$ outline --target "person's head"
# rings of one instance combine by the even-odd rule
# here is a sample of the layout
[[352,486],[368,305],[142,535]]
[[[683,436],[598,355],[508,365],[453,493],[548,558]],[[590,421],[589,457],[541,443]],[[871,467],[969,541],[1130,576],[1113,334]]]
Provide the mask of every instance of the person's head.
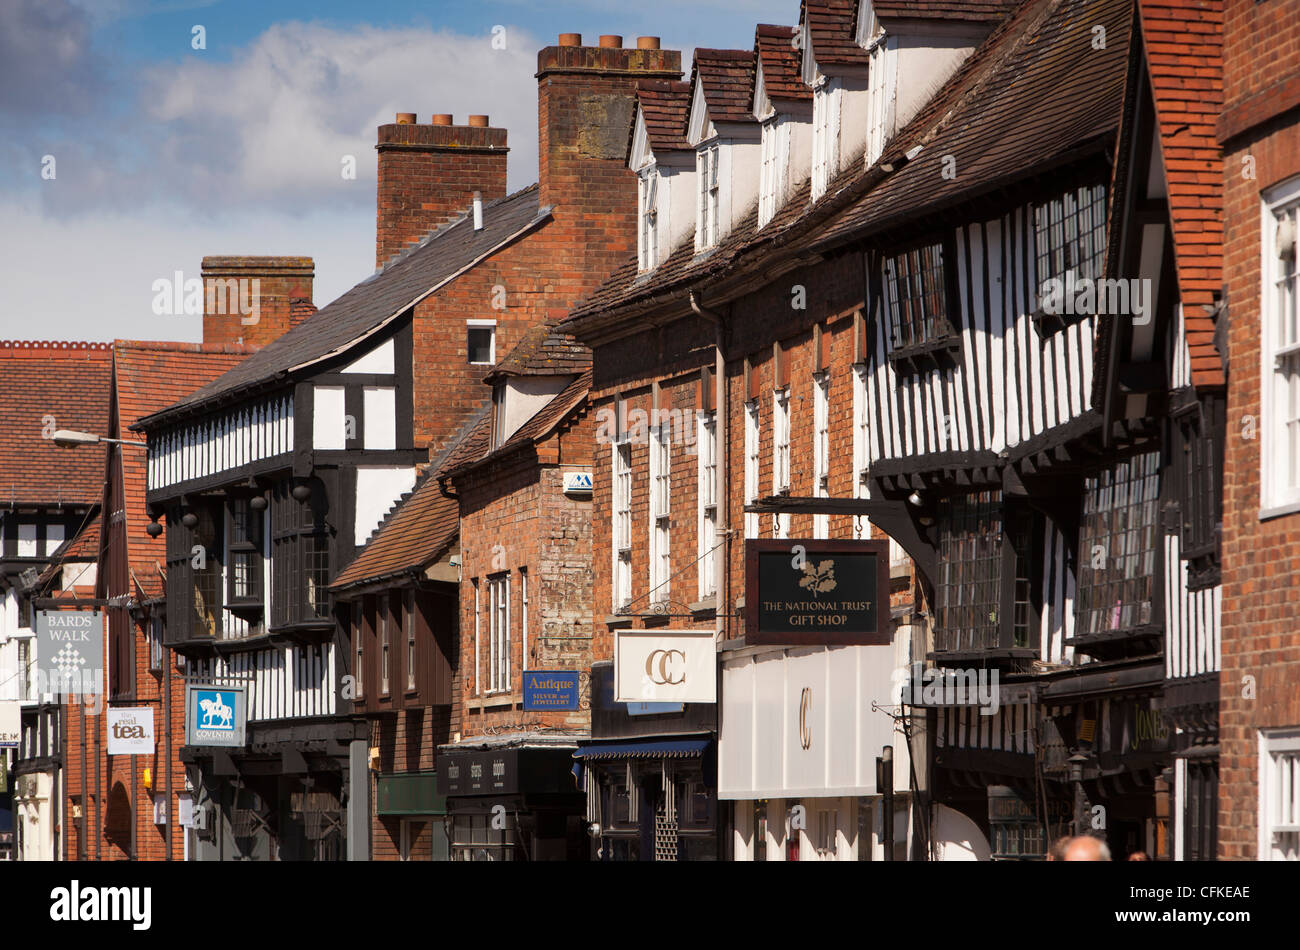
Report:
[[1080,835],[1071,839],[1067,845],[1063,860],[1068,861],[1112,861],[1111,854],[1105,842],[1100,839],[1090,835]]
[[1055,840],[1047,852],[1046,860],[1051,861],[1059,861],[1064,860],[1065,851],[1067,846],[1071,839],[1070,836],[1062,836]]
[[1128,861],[1148,861],[1151,859],[1145,851],[1133,851],[1127,858]]

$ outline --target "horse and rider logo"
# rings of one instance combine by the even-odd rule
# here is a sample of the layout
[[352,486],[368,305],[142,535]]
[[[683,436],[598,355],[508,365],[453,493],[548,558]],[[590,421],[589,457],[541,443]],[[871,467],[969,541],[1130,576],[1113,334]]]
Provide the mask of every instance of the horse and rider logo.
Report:
[[199,728],[233,731],[233,718],[234,712],[232,706],[224,702],[223,693],[216,691],[200,691],[196,693],[198,706],[202,711],[202,716],[199,723]]

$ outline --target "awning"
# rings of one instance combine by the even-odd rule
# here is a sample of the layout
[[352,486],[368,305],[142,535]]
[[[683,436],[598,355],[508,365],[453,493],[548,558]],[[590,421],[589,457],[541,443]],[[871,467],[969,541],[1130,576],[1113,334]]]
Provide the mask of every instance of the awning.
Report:
[[573,757],[584,761],[627,758],[690,758],[702,756],[714,740],[707,738],[698,739],[661,740],[642,742],[608,743],[579,746]]

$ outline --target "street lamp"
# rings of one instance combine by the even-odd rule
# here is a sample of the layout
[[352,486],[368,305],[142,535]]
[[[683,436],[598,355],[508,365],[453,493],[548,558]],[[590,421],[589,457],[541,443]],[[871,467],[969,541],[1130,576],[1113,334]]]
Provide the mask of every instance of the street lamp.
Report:
[[60,429],[53,433],[52,440],[56,445],[66,448],[70,448],[101,443],[109,443],[147,448],[146,441],[117,439],[101,436],[97,434],[74,430]]

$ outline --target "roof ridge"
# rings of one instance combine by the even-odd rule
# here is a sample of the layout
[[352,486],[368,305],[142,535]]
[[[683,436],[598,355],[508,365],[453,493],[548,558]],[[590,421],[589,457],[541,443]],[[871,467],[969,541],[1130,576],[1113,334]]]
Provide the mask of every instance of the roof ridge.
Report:
[[176,341],[119,340],[109,343],[114,350],[131,350],[177,352],[182,353],[243,355],[251,354],[261,348],[262,344],[211,343]]
[[83,355],[87,353],[103,353],[106,357],[112,344],[107,342],[86,341],[30,340],[12,339],[14,340],[0,340],[0,358],[17,356],[34,357]]

